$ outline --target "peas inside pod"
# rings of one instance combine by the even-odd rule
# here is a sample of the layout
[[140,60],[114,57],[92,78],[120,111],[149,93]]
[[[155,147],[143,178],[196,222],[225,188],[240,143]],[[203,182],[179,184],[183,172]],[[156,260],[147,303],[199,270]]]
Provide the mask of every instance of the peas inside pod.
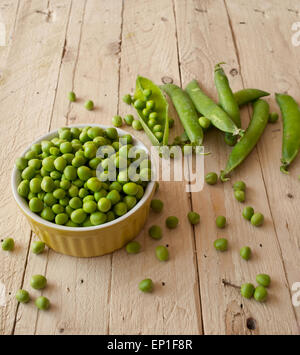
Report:
[[[45,140],[32,146],[25,156],[16,160],[16,167],[20,171],[21,179],[17,189],[20,196],[26,200],[31,211],[37,214],[47,221],[70,227],[87,227],[94,226],[109,222],[124,215],[136,205],[142,198],[151,176],[150,161],[145,150],[133,146],[133,137],[129,134],[121,136],[114,127],[104,129],[97,126],[91,127],[87,126],[83,128],[63,128],[59,129],[56,136],[49,140]],[[32,247],[32,251],[37,254],[42,252],[44,246],[39,242],[35,242]],[[6,241],[1,247],[6,250],[11,250],[12,241]],[[114,123],[117,127],[123,122],[120,116],[114,116]]]

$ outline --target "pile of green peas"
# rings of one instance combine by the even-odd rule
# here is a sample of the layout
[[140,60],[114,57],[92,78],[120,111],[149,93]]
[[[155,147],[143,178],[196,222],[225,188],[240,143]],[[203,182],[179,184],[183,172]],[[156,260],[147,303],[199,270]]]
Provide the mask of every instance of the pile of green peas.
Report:
[[251,283],[246,283],[241,286],[241,294],[244,298],[251,299],[253,296],[256,301],[261,302],[267,301],[266,300],[268,296],[267,287],[269,287],[271,280],[270,276],[266,274],[259,274],[256,276],[256,280],[258,284],[257,288]]
[[[61,225],[72,227],[86,227],[99,225],[113,220],[125,214],[136,205],[143,196],[146,187],[151,177],[151,164],[145,150],[136,148],[135,153],[135,158],[128,158],[128,152],[133,146],[133,139],[130,133],[119,137],[117,129],[112,127],[104,129],[96,126],[92,127],[81,128],[60,128],[56,137],[33,145],[24,157],[16,159],[16,167],[21,173],[21,181],[18,186],[18,194],[27,200],[30,210],[46,220]],[[110,181],[109,167],[116,168],[116,181]],[[130,180],[132,176],[130,164],[134,165],[135,172],[134,179]],[[102,158],[97,156],[98,147],[102,147]],[[95,175],[100,166],[102,171],[99,178]]]

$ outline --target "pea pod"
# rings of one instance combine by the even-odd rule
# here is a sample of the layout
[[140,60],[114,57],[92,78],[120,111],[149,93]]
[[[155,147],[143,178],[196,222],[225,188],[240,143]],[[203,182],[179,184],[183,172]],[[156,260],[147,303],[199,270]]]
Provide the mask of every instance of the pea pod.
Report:
[[231,118],[237,127],[239,128],[241,127],[241,123],[239,107],[236,101],[233,93],[230,87],[228,79],[221,65],[224,63],[220,63],[215,66],[214,74],[215,84],[217,90],[220,104],[223,109]]
[[[162,144],[167,146],[168,142],[169,133],[168,112],[168,103],[161,89],[150,80],[144,77],[138,76],[136,80],[136,87],[134,95],[135,100],[139,99],[145,102],[147,99],[144,94],[145,90],[149,90],[153,93],[151,94],[151,98],[155,103],[155,110],[158,115],[157,119],[159,124],[163,127],[163,135]],[[147,124],[147,119],[144,115],[142,109],[137,109],[139,121],[140,121],[145,132],[153,145],[157,146],[161,144]]]
[[228,180],[227,175],[243,162],[253,149],[257,143],[263,132],[268,122],[269,112],[269,106],[267,102],[261,99],[258,100],[253,103],[253,115],[250,123],[245,133],[238,143],[234,146],[227,162],[226,168],[222,171],[220,177],[223,182]]
[[258,89],[246,88],[248,89],[243,89],[234,93],[234,97],[239,107],[240,107],[250,102],[252,102],[262,97],[271,95],[269,93]]
[[192,144],[197,145],[201,145],[203,141],[203,131],[198,121],[198,116],[193,103],[187,93],[177,86],[173,84],[166,84],[160,87],[168,94],[171,99],[174,105],[188,137]]
[[292,162],[298,154],[300,147],[300,107],[292,97],[288,95],[284,94],[275,94],[276,100],[280,108],[282,114],[283,122],[283,129],[282,152],[282,156],[281,161],[283,165],[279,168],[282,172],[288,174],[287,168]]
[[239,128],[236,125],[225,111],[219,106],[201,90],[196,80],[192,80],[186,87],[186,91],[190,97],[199,113],[206,117],[211,121],[213,125],[222,131],[234,134],[235,135],[241,134],[244,132]]

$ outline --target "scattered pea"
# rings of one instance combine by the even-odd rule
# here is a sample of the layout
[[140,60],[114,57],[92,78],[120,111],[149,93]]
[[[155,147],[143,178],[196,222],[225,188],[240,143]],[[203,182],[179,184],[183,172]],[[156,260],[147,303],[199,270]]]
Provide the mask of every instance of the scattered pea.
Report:
[[250,247],[246,246],[244,248],[243,246],[240,250],[240,256],[245,260],[249,260],[251,257],[252,252]]
[[197,213],[192,211],[188,213],[188,217],[189,221],[192,225],[195,225],[199,223],[200,221],[200,215]]
[[216,173],[212,172],[208,173],[205,177],[205,180],[207,184],[211,185],[215,185],[217,183],[218,179],[218,175]]
[[241,190],[235,190],[234,193],[234,195],[237,201],[242,202],[246,201],[245,200],[245,192]]
[[25,290],[20,289],[20,290],[17,291],[16,296],[15,296],[18,302],[23,303],[28,303],[30,301],[30,297],[29,293]]
[[122,117],[118,115],[116,116],[114,116],[112,120],[112,124],[116,127],[121,127],[122,125]]
[[124,119],[125,123],[129,126],[133,125],[132,124],[134,119],[133,115],[129,114],[125,116]]
[[254,213],[254,209],[250,206],[248,206],[244,208],[242,214],[245,219],[250,221]]
[[84,105],[87,110],[93,110],[94,109],[94,105],[93,101],[89,100],[85,102],[85,105]]
[[255,300],[259,302],[263,302],[266,301],[267,297],[268,297],[268,293],[265,287],[260,285],[255,288],[254,295]]
[[241,181],[236,181],[238,182],[234,183],[233,187],[234,191],[238,191],[237,190],[241,191],[245,191],[246,187],[246,186],[245,182]]
[[136,130],[142,130],[142,126],[139,120],[133,120],[132,125],[132,127]]
[[202,128],[206,129],[210,127],[211,123],[211,121],[207,118],[203,116],[199,118],[199,123]]
[[5,251],[12,251],[14,248],[15,244],[13,239],[11,238],[7,238],[3,240],[2,245],[2,249]]
[[157,259],[160,261],[165,261],[169,260],[169,254],[168,249],[164,246],[157,246],[155,250]]
[[132,98],[130,94],[126,94],[125,96],[124,94],[122,101],[123,99],[123,102],[129,105],[131,105],[132,101]]
[[139,284],[139,289],[143,292],[152,292],[153,290],[153,283],[151,279],[146,279],[142,280]]
[[222,216],[218,216],[216,219],[216,223],[217,227],[221,229],[225,227],[226,223],[226,217]]
[[45,247],[45,243],[41,241],[35,241],[32,243],[32,247],[31,249],[34,254],[40,254],[44,251]]
[[279,117],[278,113],[274,112],[273,112],[269,114],[269,123],[275,123],[277,122]]
[[47,283],[47,279],[44,276],[40,275],[35,275],[31,277],[30,283],[31,287],[35,289],[41,289],[45,288]]
[[166,226],[170,229],[172,229],[176,228],[179,222],[178,218],[175,216],[169,216],[166,220]]
[[35,302],[36,307],[41,310],[46,310],[50,307],[50,303],[49,299],[43,296],[41,296],[37,298]]
[[228,243],[227,239],[223,238],[222,238],[215,240],[214,245],[215,249],[219,251],[227,251],[228,247]]
[[160,227],[156,225],[154,225],[150,227],[148,231],[150,237],[157,240],[162,238],[162,231]]
[[241,294],[244,298],[251,299],[254,293],[255,289],[254,285],[250,283],[246,283],[241,286]]
[[256,276],[256,280],[258,284],[262,286],[267,287],[270,285],[271,281],[271,279],[269,275],[265,274],[259,274]]
[[151,202],[150,206],[153,211],[157,213],[159,213],[163,210],[164,204],[161,200],[157,199],[153,199]]
[[252,217],[251,218],[251,224],[254,226],[261,226],[263,223],[264,222],[264,218],[263,214],[259,213],[254,213]]
[[133,242],[129,242],[126,246],[126,249],[127,253],[131,254],[135,254],[139,252],[141,248],[141,247],[140,243],[136,241],[131,241]]

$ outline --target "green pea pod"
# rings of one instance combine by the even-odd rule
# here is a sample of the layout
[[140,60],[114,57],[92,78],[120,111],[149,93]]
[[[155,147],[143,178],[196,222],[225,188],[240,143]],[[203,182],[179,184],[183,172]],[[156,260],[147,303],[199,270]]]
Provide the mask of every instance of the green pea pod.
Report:
[[155,111],[158,115],[158,124],[162,125],[163,129],[163,137],[161,144],[148,126],[146,117],[143,114],[142,110],[136,109],[138,113],[139,119],[145,132],[149,138],[152,144],[156,146],[161,145],[168,145],[169,130],[168,113],[168,103],[161,89],[150,80],[144,77],[138,76],[136,80],[136,87],[134,95],[134,99],[140,99],[146,102],[147,98],[144,96],[143,91],[147,89],[151,90],[152,93],[151,98],[155,103]]
[[184,90],[173,84],[166,84],[161,87],[168,95],[171,99],[173,103],[181,121],[187,135],[193,145],[201,145],[203,141],[203,131],[198,121],[198,115],[192,102],[190,98]]
[[250,102],[252,102],[260,98],[265,96],[269,96],[270,94],[267,92],[257,89],[247,88],[249,89],[243,89],[234,93],[234,97],[239,107],[240,107]]
[[228,79],[221,65],[224,63],[220,63],[215,66],[214,75],[215,85],[217,89],[220,104],[223,109],[230,117],[238,128],[241,128],[241,123],[239,107],[236,101],[233,93],[230,87]]
[[288,95],[284,94],[275,94],[276,100],[280,108],[282,114],[283,122],[283,128],[282,151],[282,156],[281,161],[283,165],[281,166],[280,170],[284,173],[288,173],[287,169],[297,155],[299,151],[300,147],[300,107],[292,97]]
[[259,99],[253,103],[253,115],[250,123],[244,135],[239,141],[233,148],[229,157],[225,170],[221,171],[221,175],[220,177],[223,182],[228,180],[227,175],[243,162],[253,149],[257,143],[263,132],[268,122],[269,114],[269,105],[265,100]]
[[244,131],[238,128],[226,112],[219,106],[210,98],[204,94],[204,93],[200,88],[196,80],[192,80],[187,86],[185,90],[188,94],[193,102],[198,112],[200,113],[211,121],[213,125],[219,129],[224,132],[232,133],[234,135],[242,134]]

